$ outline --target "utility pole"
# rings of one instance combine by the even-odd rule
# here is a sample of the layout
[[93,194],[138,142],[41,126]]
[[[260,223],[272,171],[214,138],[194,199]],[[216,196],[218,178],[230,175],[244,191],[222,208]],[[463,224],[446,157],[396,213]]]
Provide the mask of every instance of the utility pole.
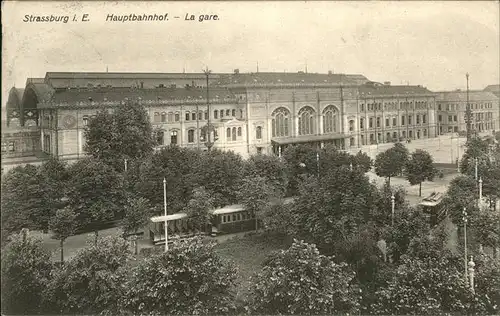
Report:
[[463,214],[464,232],[464,255],[465,273],[464,275],[465,279],[466,284],[468,281],[468,272],[467,253],[467,233],[466,229],[467,225],[467,212],[465,206],[463,209]]
[[164,193],[164,213],[165,219],[164,224],[165,242],[165,252],[168,252],[168,222],[166,216],[167,218],[167,208],[166,189],[166,180],[165,177],[163,181]]
[[469,141],[471,136],[471,117],[472,115],[470,106],[469,101],[469,73],[466,73],[467,88],[466,93],[466,110],[465,114],[466,118],[466,127],[467,137],[467,141]]
[[205,144],[209,152],[210,152],[213,145],[211,141],[211,133],[212,129],[210,121],[211,114],[209,98],[209,76],[211,72],[207,67],[203,72],[205,73],[206,79],[206,87],[207,91],[206,95],[207,101],[208,121],[206,133],[207,135],[207,140]]

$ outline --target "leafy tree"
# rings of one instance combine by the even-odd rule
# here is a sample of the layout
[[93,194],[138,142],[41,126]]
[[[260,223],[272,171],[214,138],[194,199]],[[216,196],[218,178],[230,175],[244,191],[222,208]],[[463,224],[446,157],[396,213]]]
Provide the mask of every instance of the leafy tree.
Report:
[[185,213],[189,215],[189,221],[193,224],[194,228],[202,232],[206,232],[207,226],[210,222],[211,214],[208,212],[213,209],[213,200],[209,193],[202,187],[201,187],[194,190],[191,200],[188,203],[185,209]]
[[24,315],[40,313],[42,297],[48,278],[49,280],[51,267],[50,254],[47,250],[43,248],[41,240],[36,239],[28,235],[27,230],[22,230],[20,234],[14,234],[11,240],[2,251],[1,278],[1,304],[2,314],[7,314],[12,315],[17,314]]
[[345,263],[339,264],[334,263],[331,258],[321,255],[314,245],[295,240],[291,247],[287,250],[283,250],[270,257],[265,264],[262,271],[255,276],[251,289],[251,297],[248,308],[251,312],[262,314],[287,314],[292,315],[356,313],[359,309],[360,291],[354,281],[355,275]]
[[[149,221],[152,214],[152,211],[148,201],[144,198],[136,198],[130,197],[125,208],[125,212],[124,217],[121,222],[121,225],[125,234],[137,234],[138,230],[143,227],[146,226]],[[136,239],[134,239],[135,255],[137,255],[138,251],[138,244]]]
[[54,234],[54,238],[60,241],[60,247],[61,263],[65,262],[64,261],[64,250],[63,252],[64,241],[75,233],[77,227],[76,214],[70,209],[66,208],[57,211],[54,217],[52,217],[49,223],[49,228]]
[[402,187],[393,187],[386,181],[383,186],[379,189],[376,199],[376,207],[372,211],[372,220],[376,222],[379,227],[391,225],[392,219],[392,196],[394,196],[395,212],[403,209],[407,207],[408,203],[406,199],[406,190]]
[[474,159],[478,159],[478,162],[482,162],[489,161],[488,154],[489,150],[487,142],[482,140],[478,138],[472,138],[466,142],[466,150],[462,157],[460,164],[460,169],[461,173],[467,174],[474,175],[475,164]]
[[163,210],[163,179],[166,179],[167,202],[169,214],[173,214],[181,211],[190,200],[194,188],[201,187],[205,177],[200,178],[198,172],[200,169],[200,175],[203,166],[208,167],[208,162],[205,155],[193,150],[176,146],[169,146],[159,151],[155,152],[150,159],[143,161],[139,168],[138,172],[139,176],[134,188],[138,195],[149,200],[153,208]]
[[480,243],[485,246],[492,247],[495,253],[500,246],[500,213],[496,211],[489,208],[481,208],[471,223],[474,228],[475,236]]
[[467,176],[458,176],[451,181],[446,194],[444,201],[447,207],[452,220],[456,225],[462,223],[462,213],[465,206],[469,215],[475,216],[477,213],[477,187],[474,178]]
[[238,193],[238,199],[245,208],[247,210],[255,215],[255,228],[258,229],[258,220],[264,216],[270,206],[273,199],[279,197],[276,188],[264,178],[257,175],[256,177],[246,178],[241,181],[240,187]]
[[387,178],[389,183],[391,178],[399,175],[403,172],[404,164],[403,166],[404,161],[401,160],[401,154],[395,146],[391,148],[378,154],[375,160],[374,166],[375,168],[375,172],[378,176]]
[[124,159],[140,159],[149,156],[153,151],[155,144],[153,137],[153,129],[148,116],[147,112],[144,107],[137,102],[126,101],[126,104],[115,109],[113,113],[108,113],[103,111],[99,112],[89,123],[84,133],[86,141],[85,150],[93,157],[112,165],[118,170],[123,170],[124,166]]
[[120,310],[119,301],[123,294],[123,286],[126,276],[126,264],[129,257],[127,241],[116,236],[109,236],[99,240],[97,245],[91,244],[82,250],[74,257],[70,259],[61,267],[54,271],[52,280],[48,284],[45,300],[46,305],[51,314],[99,314],[105,311],[111,311],[115,313]]
[[411,185],[419,184],[419,196],[421,196],[422,181],[432,181],[437,172],[437,171],[433,164],[433,159],[431,155],[427,152],[423,150],[417,149],[412,155],[406,166],[407,178]]
[[277,188],[281,188],[284,193],[287,185],[287,181],[284,162],[278,157],[274,155],[269,155],[257,154],[249,157],[244,163],[245,170],[244,177],[248,177],[259,176],[263,177]]
[[235,268],[221,259],[214,250],[215,242],[207,241],[200,237],[196,237],[187,241],[175,240],[169,251],[155,254],[141,262],[134,269],[131,277],[125,285],[126,292],[122,303],[125,309],[134,314],[178,315],[227,314],[233,311],[234,292],[232,292],[236,274]]
[[393,148],[392,148],[398,155],[398,159],[399,163],[401,166],[401,174],[403,174],[404,170],[406,165],[409,160],[410,154],[408,150],[403,143],[399,142],[397,143],[395,143]]
[[365,153],[361,151],[359,151],[356,155],[352,156],[352,161],[353,167],[354,167],[365,173],[371,170],[372,166],[372,159]]
[[500,312],[500,260],[484,255],[474,257],[475,267],[475,293],[478,302],[475,307],[476,308],[475,313],[482,313],[490,315],[498,315]]
[[292,203],[282,199],[279,199],[275,202],[271,203],[268,207],[264,208],[265,211],[262,217],[263,222],[263,226],[268,230],[286,234],[293,231],[293,227],[294,223],[292,215]]
[[91,228],[94,232],[98,230],[99,224],[103,221],[114,218],[118,218],[123,215],[123,209],[125,197],[123,187],[123,177],[112,168],[101,161],[89,157],[78,161],[69,167],[68,171],[71,175],[68,184],[68,207],[76,213],[79,227],[86,228]]
[[427,315],[454,314],[452,313],[466,314],[473,299],[471,292],[464,281],[463,272],[457,268],[459,263],[456,259],[444,256],[436,258],[430,257],[425,259],[413,257],[403,257],[402,262],[392,280],[389,281],[387,286],[377,291],[378,302],[373,307],[372,313],[406,315],[410,314]]
[[361,170],[357,169],[350,171],[349,167],[327,169],[320,179],[307,177],[299,187],[299,194],[295,201],[292,209],[294,221],[294,228],[297,234],[306,240],[313,242],[321,249],[327,248],[341,240],[349,240],[353,234],[357,234],[357,228],[371,219],[373,210],[376,206],[377,196],[377,190]]
[[[317,150],[307,145],[299,145],[288,146],[283,152],[282,156],[285,164],[287,179],[288,177],[288,192],[287,194],[292,196],[296,194],[300,183],[304,175],[318,175],[318,169]],[[320,162],[326,160],[321,157],[320,156]],[[324,170],[325,169],[320,166],[320,170]]]

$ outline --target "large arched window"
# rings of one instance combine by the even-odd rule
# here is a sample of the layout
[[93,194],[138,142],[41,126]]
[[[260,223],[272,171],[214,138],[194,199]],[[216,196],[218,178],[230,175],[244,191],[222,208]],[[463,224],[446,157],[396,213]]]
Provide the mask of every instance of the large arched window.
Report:
[[277,109],[272,113],[272,136],[275,137],[282,137],[289,136],[289,122],[290,112],[285,108],[281,107]]
[[332,105],[328,105],[323,111],[323,133],[332,133],[337,132],[338,110]]
[[161,114],[161,122],[166,122],[166,114],[167,113],[163,112]]
[[231,138],[231,128],[227,128],[226,133],[226,135],[228,142]]
[[256,139],[262,139],[262,127],[260,126],[259,125],[256,129]]
[[301,109],[298,114],[298,131],[299,135],[307,135],[314,134],[314,116],[315,112],[314,111],[311,107],[307,106]]
[[238,127],[237,131],[237,135],[238,137],[242,136],[242,128],[240,127]]
[[178,135],[177,131],[171,131],[171,144],[173,145],[177,145],[177,133]]

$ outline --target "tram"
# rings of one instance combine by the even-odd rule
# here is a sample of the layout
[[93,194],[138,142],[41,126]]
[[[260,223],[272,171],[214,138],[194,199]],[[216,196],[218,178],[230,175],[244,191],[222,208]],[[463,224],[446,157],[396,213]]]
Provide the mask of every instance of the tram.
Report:
[[447,208],[444,202],[443,204],[444,193],[438,193],[434,192],[428,196],[423,199],[419,204],[420,209],[425,213],[430,224],[432,228],[433,227],[438,224],[447,217]]
[[[255,230],[257,224],[260,228],[260,220],[255,218],[255,213],[245,210],[243,205],[236,204],[227,206],[210,211],[211,215],[209,223],[204,228],[194,227],[189,220],[189,216],[185,213],[178,213],[165,216],[158,216],[152,217],[149,224],[145,229],[148,233],[150,239],[155,245],[165,243],[164,228],[164,223],[167,222],[168,234],[177,238],[187,238],[202,234],[214,237],[218,235]],[[287,198],[283,200],[284,205],[293,202],[293,198]]]

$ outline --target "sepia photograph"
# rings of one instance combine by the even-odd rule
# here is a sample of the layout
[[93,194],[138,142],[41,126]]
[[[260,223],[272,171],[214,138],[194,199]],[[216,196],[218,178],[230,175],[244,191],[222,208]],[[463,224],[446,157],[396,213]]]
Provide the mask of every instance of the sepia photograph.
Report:
[[492,1],[16,1],[2,1],[1,184],[1,315],[500,315],[500,2]]

